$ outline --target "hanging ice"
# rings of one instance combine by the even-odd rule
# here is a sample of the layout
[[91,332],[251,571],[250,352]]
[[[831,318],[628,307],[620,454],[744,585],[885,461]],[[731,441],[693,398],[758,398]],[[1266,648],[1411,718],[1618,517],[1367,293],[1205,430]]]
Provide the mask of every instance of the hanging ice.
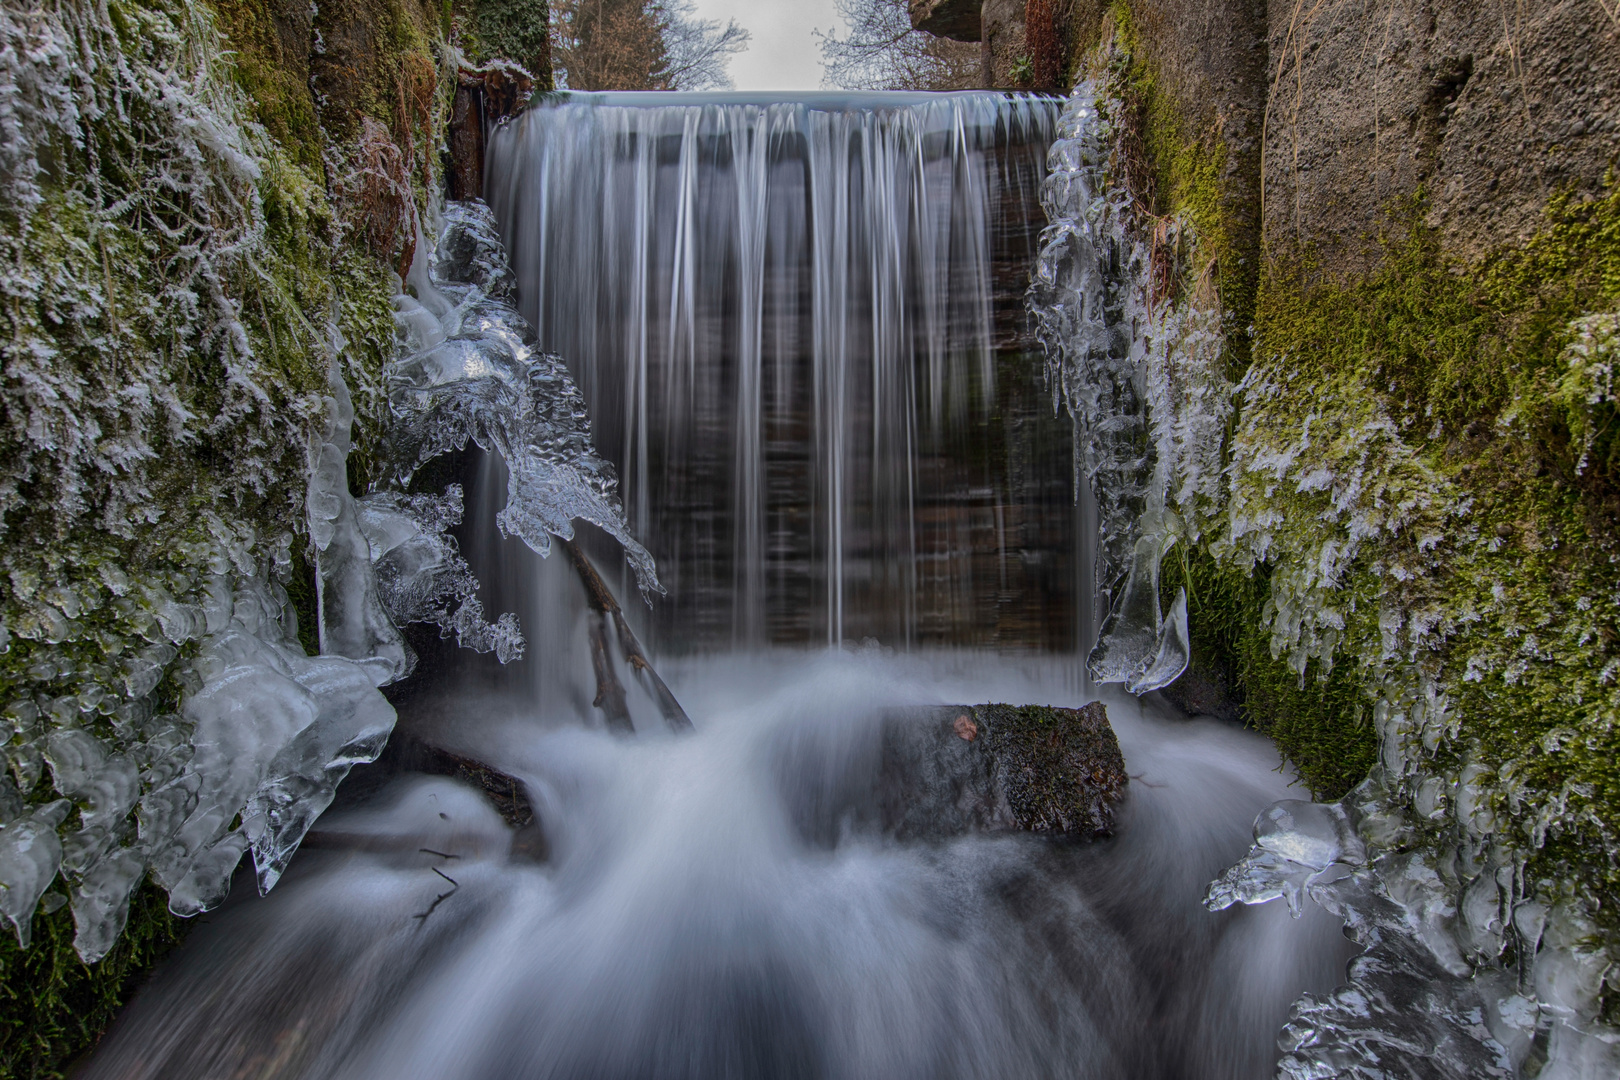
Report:
[[[614,471],[591,447],[586,406],[562,359],[537,351],[532,330],[511,304],[512,278],[490,209],[479,200],[448,204],[436,255],[430,258],[421,244],[408,281],[416,295],[396,298],[403,346],[388,374],[389,401],[397,420],[389,454],[402,489],[417,468],[443,453],[472,443],[501,455],[509,470],[509,502],[496,519],[504,534],[518,536],[539,554],[549,554],[551,535],[572,538],[575,518],[598,525],[619,540],[644,592],[662,592],[650,554],[631,534],[618,504]],[[497,648],[505,633],[499,622],[488,640]]]
[[317,551],[317,595],[321,654],[344,656],[365,666],[379,687],[409,675],[416,661],[379,599],[371,546],[361,527],[358,507],[348,487],[347,458],[352,446],[353,406],[335,359],[342,346],[339,342],[333,351],[332,396],[327,399],[327,422],[324,439],[316,453],[307,498],[310,538]]
[[170,892],[170,909],[180,914],[195,914],[222,902],[241,854],[253,850],[261,891],[273,886],[310,824],[329,803],[336,785],[354,763],[375,759],[393,726],[395,712],[375,687],[375,667],[336,656],[309,657],[287,630],[283,605],[264,584],[250,579],[231,585],[221,579],[213,590],[208,635],[194,664],[203,686],[183,703],[183,718],[191,727],[192,756],[178,775],[141,798],[140,839],[151,855],[153,876]]
[[1060,121],[1042,197],[1050,223],[1043,235],[1028,301],[1047,355],[1047,379],[1075,422],[1076,485],[1089,484],[1099,506],[1098,585],[1110,608],[1088,666],[1097,682],[1122,682],[1134,694],[1166,686],[1184,671],[1189,655],[1185,595],[1178,598],[1168,619],[1161,610],[1158,566],[1179,536],[1196,537],[1199,518],[1218,502],[1222,442],[1232,391],[1220,368],[1219,314],[1192,299],[1174,303],[1155,288],[1152,250],[1140,239],[1127,193],[1107,172],[1114,131],[1089,86],[1076,89]]
[[392,492],[376,492],[358,500],[360,527],[369,544],[380,602],[396,624],[433,623],[441,627],[441,636],[455,635],[459,645],[481,652],[494,651],[503,665],[524,655],[525,641],[514,614],[505,612],[493,625],[484,619],[481,603],[473,596],[478,584],[448,530],[462,519],[462,492],[459,485],[451,485],[442,496],[407,496]]

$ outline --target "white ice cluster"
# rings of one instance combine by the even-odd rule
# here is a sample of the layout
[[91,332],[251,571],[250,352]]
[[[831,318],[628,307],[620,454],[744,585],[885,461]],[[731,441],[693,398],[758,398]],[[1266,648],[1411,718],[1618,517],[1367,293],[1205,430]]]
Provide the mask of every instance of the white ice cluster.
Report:
[[1051,152],[1042,198],[1050,223],[1042,235],[1029,301],[1047,355],[1047,380],[1075,422],[1076,484],[1089,484],[1099,505],[1099,591],[1108,597],[1109,614],[1089,663],[1094,678],[1140,693],[1167,685],[1183,672],[1189,657],[1185,594],[1179,595],[1165,617],[1159,593],[1159,564],[1177,540],[1195,540],[1220,505],[1222,436],[1231,410],[1232,388],[1223,372],[1219,306],[1196,297],[1178,301],[1156,293],[1153,268],[1155,243],[1171,245],[1187,225],[1169,220],[1147,230],[1109,170],[1115,131],[1093,88],[1083,83],[1067,104]]
[[561,358],[538,350],[533,331],[512,304],[514,281],[492,212],[480,199],[447,204],[436,254],[429,258],[421,244],[408,281],[415,295],[397,298],[403,350],[387,374],[389,402],[396,419],[389,455],[401,487],[422,464],[470,442],[500,455],[509,470],[508,502],[496,519],[504,535],[515,535],[542,556],[550,553],[552,535],[571,539],[576,518],[599,526],[619,540],[644,592],[662,592],[650,553],[632,536],[617,499],[614,470],[592,447],[585,402]]
[[[1348,982],[1324,997],[1307,994],[1295,1006],[1281,1037],[1281,1080],[1467,1080],[1535,1075],[1542,1080],[1593,1080],[1620,1075],[1620,1034],[1597,1021],[1596,997],[1610,966],[1603,949],[1593,947],[1597,930],[1576,906],[1525,901],[1508,912],[1501,905],[1498,885],[1511,892],[1514,882],[1483,878],[1458,896],[1457,885],[1467,870],[1422,848],[1403,850],[1410,828],[1376,777],[1335,805],[1286,800],[1263,811],[1255,821],[1255,844],[1246,858],[1211,885],[1204,903],[1212,910],[1284,898],[1297,918],[1307,897],[1345,920],[1347,932],[1365,950],[1350,963]],[[1508,938],[1521,954],[1535,958],[1520,977],[1490,968],[1476,974],[1468,954],[1495,956]]]
[[[392,728],[395,716],[366,667],[345,658],[306,656],[296,636],[296,617],[271,568],[255,563],[245,543],[219,547],[219,563],[181,602],[162,583],[117,581],[124,591],[109,599],[149,641],[126,666],[121,677],[71,698],[24,697],[11,703],[5,717],[14,734],[8,749],[17,788],[0,782],[0,909],[26,946],[33,914],[44,897],[47,912],[70,900],[77,929],[75,946],[87,962],[103,957],[123,928],[130,896],[147,872],[170,893],[171,910],[192,915],[222,901],[243,852],[252,849],[262,889],[273,885],[299,841],[353,763],[375,758]],[[188,690],[177,713],[155,711],[151,693],[165,673]],[[20,793],[33,790],[45,766],[60,799],[27,807]],[[61,874],[67,893],[46,893]],[[174,665],[180,647],[194,649]]]

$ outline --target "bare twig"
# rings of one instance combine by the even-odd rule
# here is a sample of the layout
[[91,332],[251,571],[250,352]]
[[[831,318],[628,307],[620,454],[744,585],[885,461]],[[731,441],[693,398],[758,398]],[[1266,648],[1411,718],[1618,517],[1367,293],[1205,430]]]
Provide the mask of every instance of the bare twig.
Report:
[[598,690],[592,705],[603,710],[609,728],[619,733],[633,733],[634,729],[628,710],[624,689],[614,673],[609,652],[606,625],[608,616],[605,612],[593,609],[589,617],[589,636],[593,670]]
[[441,903],[455,893],[458,889],[452,889],[451,891],[438,895],[426,911],[412,915],[412,919],[424,920],[430,916],[439,905]]

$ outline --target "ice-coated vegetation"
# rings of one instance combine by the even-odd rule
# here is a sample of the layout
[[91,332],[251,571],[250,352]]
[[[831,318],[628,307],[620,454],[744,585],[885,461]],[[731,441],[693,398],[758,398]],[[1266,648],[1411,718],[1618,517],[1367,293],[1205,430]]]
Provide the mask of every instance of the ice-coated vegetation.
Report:
[[[1341,915],[1368,952],[1352,966],[1350,984],[1327,1000],[1302,1000],[1285,1038],[1284,1075],[1320,1077],[1400,1075],[1507,1075],[1526,1067],[1554,1077],[1613,1075],[1620,1038],[1599,1020],[1600,997],[1620,976],[1593,916],[1592,866],[1556,880],[1533,868],[1537,853],[1555,837],[1596,836],[1612,864],[1615,842],[1590,807],[1599,790],[1584,776],[1548,781],[1539,757],[1591,742],[1573,721],[1499,769],[1486,763],[1469,731],[1484,726],[1462,703],[1485,709],[1493,695],[1469,690],[1486,682],[1508,688],[1557,675],[1549,662],[1582,649],[1598,661],[1579,675],[1569,706],[1603,709],[1617,664],[1603,669],[1596,597],[1613,591],[1555,561],[1572,594],[1549,604],[1536,599],[1533,567],[1506,554],[1525,530],[1546,570],[1568,523],[1549,529],[1483,519],[1472,488],[1425,444],[1442,433],[1435,419],[1419,430],[1355,369],[1339,369],[1263,333],[1237,387],[1224,380],[1219,302],[1190,285],[1173,302],[1154,305],[1152,257],[1134,237],[1184,227],[1177,218],[1144,220],[1121,191],[1109,100],[1081,88],[1054,149],[1047,205],[1052,219],[1031,299],[1049,355],[1049,377],[1077,422],[1077,467],[1097,492],[1103,530],[1100,580],[1111,582],[1111,614],[1092,672],[1132,688],[1153,684],[1182,607],[1159,598],[1156,564],[1176,542],[1195,546],[1225,572],[1265,582],[1260,632],[1302,686],[1348,664],[1362,696],[1336,723],[1371,725],[1381,745],[1375,774],[1342,804],[1303,808],[1304,817],[1335,821],[1350,854],[1321,861],[1301,854],[1310,838],[1287,830],[1290,856],[1263,817],[1254,854],[1212,889],[1212,907],[1286,896],[1295,908],[1310,896]],[[1564,412],[1584,469],[1599,467],[1612,406],[1612,315],[1575,318],[1554,386],[1529,388],[1495,420],[1503,446],[1534,438],[1547,404]],[[1100,111],[1094,142],[1077,120]]]
[[1090,87],[1081,86],[1067,105],[1050,156],[1043,197],[1050,224],[1043,234],[1029,300],[1047,356],[1047,380],[1075,421],[1076,484],[1089,484],[1099,504],[1099,584],[1110,609],[1089,667],[1099,683],[1119,682],[1138,694],[1162,687],[1181,675],[1188,661],[1186,598],[1179,595],[1166,615],[1159,594],[1160,563],[1176,542],[1196,540],[1220,506],[1222,436],[1231,408],[1231,388],[1222,371],[1219,314],[1198,303],[1176,305],[1154,289],[1152,237],[1144,239],[1133,226],[1128,198],[1111,178],[1107,167],[1115,132]]
[[0,239],[5,252],[4,426],[0,434],[0,568],[6,587],[0,612],[0,683],[10,777],[0,802],[0,907],[25,944],[34,911],[72,904],[81,957],[98,959],[121,930],[128,896],[148,871],[174,891],[178,910],[213,892],[250,843],[277,844],[282,829],[242,817],[283,746],[270,739],[232,748],[216,736],[236,723],[211,704],[250,652],[282,671],[283,728],[317,725],[325,737],[356,719],[316,707],[278,650],[297,652],[286,595],[296,509],[302,498],[310,434],[322,411],[326,334],[301,313],[328,306],[288,253],[326,214],[323,192],[278,156],[229,80],[212,26],[198,8],[182,3],[118,6],[74,1],[47,6],[6,5],[0,12]]
[[[0,911],[26,947],[35,913],[71,905],[82,959],[102,958],[122,931],[131,892],[148,876],[169,892],[171,911],[191,915],[221,901],[243,854],[252,852],[261,890],[271,888],[349,767],[380,752],[395,716],[377,687],[405,675],[414,661],[398,630],[408,622],[434,622],[465,645],[512,660],[524,647],[514,616],[486,621],[449,530],[461,518],[460,491],[408,495],[402,482],[417,465],[469,435],[504,452],[514,471],[513,504],[502,521],[539,547],[546,528],[567,534],[574,509],[624,538],[648,586],[656,585],[650,561],[623,529],[607,470],[588,450],[582,403],[557,361],[524,353],[526,331],[481,291],[466,261],[446,253],[439,287],[426,271],[431,245],[420,238],[411,299],[381,261],[365,187],[392,135],[377,123],[360,124],[361,146],[328,148],[338,212],[317,169],[295,161],[255,122],[206,10],[184,0],[67,3],[0,7],[0,242],[6,261],[0,424],[0,718],[8,777],[0,780]],[[434,177],[415,182],[399,159],[372,210],[410,222]],[[459,350],[469,376],[452,387],[419,380],[424,342]],[[410,455],[397,471],[378,464],[390,424]],[[321,656],[307,655],[299,608],[315,618]],[[549,434],[512,419],[519,407],[553,419]],[[487,406],[456,438],[452,399],[472,418],[479,393]],[[384,400],[384,368],[402,341],[393,398]],[[306,563],[314,564],[315,596],[297,600]],[[512,379],[479,384],[470,371],[479,366]],[[366,494],[350,494],[351,473],[367,479]]]

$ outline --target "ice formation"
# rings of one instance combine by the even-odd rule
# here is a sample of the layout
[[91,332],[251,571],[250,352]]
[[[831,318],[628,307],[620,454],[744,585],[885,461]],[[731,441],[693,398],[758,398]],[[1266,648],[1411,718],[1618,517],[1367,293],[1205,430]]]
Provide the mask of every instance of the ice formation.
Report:
[[354,413],[349,391],[334,360],[331,372],[332,396],[327,399],[327,424],[314,458],[306,502],[310,541],[316,550],[318,627],[321,654],[345,656],[370,669],[375,683],[380,686],[407,676],[415,661],[381,601],[373,561],[373,545],[362,525],[359,506],[349,490],[348,467]]
[[[1171,617],[1164,616],[1159,591],[1159,564],[1178,539],[1195,540],[1221,500],[1221,441],[1231,409],[1232,388],[1224,376],[1219,312],[1198,297],[1179,302],[1157,293],[1153,281],[1154,237],[1144,238],[1127,196],[1108,173],[1114,129],[1092,88],[1082,83],[1063,112],[1042,197],[1051,224],[1043,234],[1029,300],[1047,356],[1047,380],[1075,423],[1076,482],[1089,484],[1099,505],[1098,586],[1110,610],[1089,663],[1093,678],[1141,693],[1164,686],[1179,676],[1189,659],[1185,595],[1173,601]],[[1156,228],[1176,233],[1187,226],[1167,221]]]
[[[221,891],[242,852],[252,846],[264,872],[303,831],[278,792],[321,787],[345,755],[362,754],[393,716],[372,682],[347,661],[304,658],[278,581],[290,562],[290,537],[254,525],[283,516],[305,484],[307,437],[323,403],[304,360],[326,355],[324,335],[305,318],[287,319],[275,343],[247,323],[286,302],[273,283],[286,269],[285,251],[269,236],[262,197],[273,149],[229,75],[205,9],[180,2],[125,12],[71,0],[65,4],[0,6],[0,240],[7,258],[6,423],[0,430],[0,571],[7,583],[0,633],[9,696],[0,711],[10,781],[0,780],[0,910],[26,945],[35,913],[71,905],[78,952],[88,962],[102,957],[124,926],[129,895],[148,872],[173,889],[177,910]],[[277,195],[294,203],[312,192],[287,175]],[[253,508],[228,522],[216,507]],[[315,745],[319,762],[288,748]]]
[[[469,571],[448,531],[462,516],[459,487],[437,496],[404,494],[403,484],[354,497],[347,481],[354,415],[341,364],[346,344],[331,323],[324,346],[331,378],[310,449],[306,513],[317,570],[320,657],[306,656],[284,588],[293,536],[261,537],[204,512],[205,538],[175,543],[167,554],[181,566],[134,579],[114,564],[102,565],[98,582],[53,582],[14,566],[11,584],[33,614],[0,631],[66,647],[98,609],[115,617],[115,664],[83,664],[67,652],[40,654],[31,676],[71,684],[70,694],[20,696],[5,708],[9,761],[18,785],[0,784],[0,910],[26,945],[34,912],[72,903],[79,954],[91,962],[105,955],[123,928],[131,893],[147,873],[169,892],[172,911],[193,915],[222,901],[241,857],[251,850],[261,891],[270,889],[352,765],[376,758],[393,728],[394,712],[377,688],[408,673],[414,660],[398,629],[410,622],[433,622],[465,646],[513,660],[525,646],[513,615],[486,622]],[[546,530],[568,535],[573,516],[595,521],[623,540],[645,587],[658,588],[649,556],[628,534],[614,500],[612,472],[591,451],[582,400],[558,360],[530,351],[526,328],[505,299],[510,282],[488,209],[452,205],[431,276],[424,242],[412,281],[418,298],[398,297],[401,353],[390,373],[395,430],[391,446],[405,454],[396,478],[469,437],[502,453],[512,470],[511,499],[501,526],[543,549]],[[158,709],[154,692],[165,679],[182,689],[177,712]],[[28,806],[26,799],[47,769],[58,798]]]
[[631,534],[618,503],[614,470],[592,447],[585,403],[561,358],[538,351],[532,330],[512,303],[513,280],[492,212],[480,199],[446,205],[443,233],[431,258],[421,244],[408,280],[415,294],[396,299],[404,347],[388,373],[389,402],[397,420],[389,452],[400,487],[425,462],[470,442],[500,455],[509,470],[508,503],[496,519],[504,535],[516,535],[542,556],[549,554],[552,535],[571,539],[575,518],[597,524],[620,542],[644,592],[662,592],[650,554]]
[[[1610,966],[1601,948],[1594,948],[1595,928],[1570,905],[1548,906],[1523,896],[1515,905],[1512,875],[1483,875],[1460,893],[1456,850],[1438,859],[1422,848],[1402,850],[1411,830],[1376,776],[1338,804],[1281,801],[1258,815],[1250,854],[1210,885],[1205,902],[1211,910],[1284,898],[1297,918],[1307,897],[1345,920],[1348,935],[1365,949],[1350,965],[1347,983],[1324,997],[1307,995],[1297,1003],[1280,1037],[1282,1080],[1371,1080],[1396,1077],[1447,1080],[1534,1075],[1547,1080],[1589,1080],[1620,1075],[1620,1034],[1598,1022],[1596,1000]],[[1489,964],[1510,942],[1520,954],[1535,956],[1518,977]]]
[[447,634],[454,634],[461,646],[485,653],[494,651],[503,665],[524,655],[525,641],[514,613],[504,613],[492,624],[485,620],[481,604],[473,594],[479,585],[448,532],[462,517],[462,489],[453,483],[442,495],[404,495],[390,491],[375,492],[358,500],[360,526],[368,541],[380,602],[396,624],[435,623]]

